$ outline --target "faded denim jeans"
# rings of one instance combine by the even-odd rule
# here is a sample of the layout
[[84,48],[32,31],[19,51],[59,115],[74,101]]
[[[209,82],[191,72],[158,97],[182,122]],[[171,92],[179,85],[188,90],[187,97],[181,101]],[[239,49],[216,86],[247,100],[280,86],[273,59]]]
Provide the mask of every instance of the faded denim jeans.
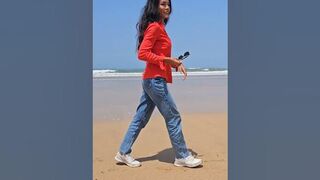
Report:
[[[142,81],[143,91],[135,116],[130,124],[126,134],[122,143],[119,150],[121,154],[127,154],[131,153],[132,149],[131,148],[133,144],[138,136],[142,128],[146,126],[155,107],[157,107],[165,120],[167,129],[169,134],[171,143],[175,153],[176,158],[184,158],[190,155],[190,153],[187,149],[186,145],[182,131],[181,122],[181,118],[176,106],[167,88],[167,84],[164,78],[156,77],[158,78],[146,79]],[[154,142],[157,143],[156,139]]]

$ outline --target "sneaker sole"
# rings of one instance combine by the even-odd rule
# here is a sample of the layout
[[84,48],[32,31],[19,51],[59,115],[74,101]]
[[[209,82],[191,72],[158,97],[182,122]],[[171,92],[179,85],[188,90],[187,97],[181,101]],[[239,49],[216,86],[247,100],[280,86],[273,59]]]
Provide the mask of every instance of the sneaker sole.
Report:
[[115,156],[115,160],[121,163],[123,163],[130,167],[134,167],[132,168],[137,167],[141,166],[141,164],[137,165],[133,165],[125,162],[120,159],[119,157]]
[[200,162],[192,165],[182,164],[176,163],[175,161],[174,165],[178,167],[190,167],[191,168],[196,167],[202,164],[202,161],[200,161]]

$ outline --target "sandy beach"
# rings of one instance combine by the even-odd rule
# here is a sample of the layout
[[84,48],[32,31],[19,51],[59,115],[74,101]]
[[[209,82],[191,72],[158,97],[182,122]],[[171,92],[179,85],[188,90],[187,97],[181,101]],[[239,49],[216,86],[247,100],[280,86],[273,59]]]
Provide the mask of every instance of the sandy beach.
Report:
[[203,165],[197,168],[176,167],[173,165],[174,157],[165,123],[159,112],[156,109],[148,124],[141,132],[133,147],[132,155],[138,160],[142,162],[142,166],[138,168],[131,168],[117,162],[113,159],[117,151],[134,113],[141,91],[141,86],[140,79],[94,80],[93,90],[94,94],[93,147],[93,180],[122,180],[133,179],[146,180],[150,179],[155,180],[161,179],[172,180],[188,179],[207,180],[213,179],[218,180],[227,180],[227,77],[190,77],[186,82],[176,78],[174,84],[169,87],[179,109],[182,117],[182,126],[188,149],[196,156],[203,159]]

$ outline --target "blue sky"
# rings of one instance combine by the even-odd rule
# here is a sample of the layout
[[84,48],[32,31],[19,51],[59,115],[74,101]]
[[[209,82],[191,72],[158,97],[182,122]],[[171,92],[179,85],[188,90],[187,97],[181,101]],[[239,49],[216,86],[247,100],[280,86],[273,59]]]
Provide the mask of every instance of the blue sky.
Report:
[[[172,56],[176,57],[188,50],[191,55],[185,61],[185,66],[189,68],[194,67],[212,67],[227,68],[227,0],[203,0],[199,1],[191,0],[172,0],[173,12],[170,17],[170,20],[166,27],[168,33],[172,42]],[[94,69],[119,69],[144,68],[145,62],[138,60],[135,49],[136,45],[136,30],[135,26],[139,18],[141,10],[145,4],[146,0],[94,0],[93,19],[93,65]]]

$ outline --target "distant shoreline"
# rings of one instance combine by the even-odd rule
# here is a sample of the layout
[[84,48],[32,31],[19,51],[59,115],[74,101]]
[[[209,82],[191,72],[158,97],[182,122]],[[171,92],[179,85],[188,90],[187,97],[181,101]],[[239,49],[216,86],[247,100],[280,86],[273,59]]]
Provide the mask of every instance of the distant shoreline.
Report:
[[[127,72],[128,73],[138,72],[142,72],[145,70],[141,68],[126,68],[128,69],[120,68],[93,68],[93,71],[99,71],[114,72],[123,73]],[[225,71],[228,69],[226,68],[222,68],[206,67],[196,67],[194,68],[186,68],[188,72],[205,71]]]
[[[141,77],[143,72],[143,69],[95,69],[91,72],[93,72],[93,78],[97,79],[103,78],[122,77]],[[187,71],[189,76],[202,76],[221,75],[228,75],[228,70],[224,68],[188,68]],[[173,72],[173,76],[181,76],[182,74],[178,72]]]

